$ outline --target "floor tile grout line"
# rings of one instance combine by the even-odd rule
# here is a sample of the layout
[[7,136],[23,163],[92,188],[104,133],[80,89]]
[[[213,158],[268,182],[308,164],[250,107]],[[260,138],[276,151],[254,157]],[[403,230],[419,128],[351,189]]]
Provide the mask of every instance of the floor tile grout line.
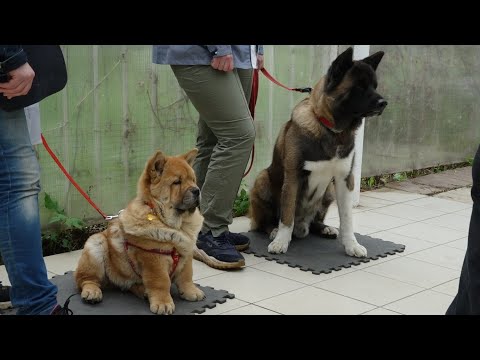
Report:
[[[372,268],[371,267],[367,267],[369,268],[361,269],[371,274],[380,276],[384,277],[388,279],[397,281],[410,285],[416,286],[422,288],[426,290],[429,290],[429,288],[412,283],[413,282],[408,282],[403,280],[399,280],[395,278],[390,277],[386,275],[380,274],[373,272],[372,272],[368,270]],[[410,258],[410,260],[413,260],[422,262],[421,260],[413,259]],[[456,271],[449,268],[444,268],[443,266],[443,268],[452,271]],[[444,281],[447,282],[452,280],[454,279],[449,279],[451,280]],[[427,264],[432,265],[431,263],[427,263]],[[438,285],[434,285],[436,286],[440,285],[439,283]],[[438,266],[439,265],[434,265],[436,266]]]
[[[397,216],[384,214],[380,213],[374,213],[376,214],[388,216],[396,218],[403,220],[407,220],[411,221],[411,222],[404,224],[385,229],[375,229],[374,228],[375,232],[367,233],[363,235],[370,235],[377,232],[385,231],[389,231],[393,229],[396,229],[400,227],[407,226],[413,224],[422,222],[426,220],[430,220],[434,218],[446,215],[448,214],[444,214],[430,218],[426,218],[421,220],[417,220],[417,221],[409,219],[403,218]],[[436,226],[450,230],[459,231],[461,230],[450,228],[445,226],[432,224],[425,223],[425,225],[429,225]],[[366,226],[371,228],[371,226],[366,225],[362,225]],[[466,236],[462,236],[462,238],[464,237]],[[397,234],[400,235],[402,234]]]
[[[397,226],[392,227],[387,229],[381,230],[376,231],[376,232],[385,231],[389,231],[393,229],[397,229],[397,228],[414,224],[418,223],[422,223],[423,221],[433,219],[434,217],[430,218],[424,219],[423,220],[413,221],[409,223]],[[453,229],[445,226],[432,224],[425,223],[423,224],[428,225],[435,226],[450,230],[459,231],[461,231],[457,229]],[[408,220],[410,219],[398,218],[404,220]],[[364,235],[369,235],[373,233],[368,233],[370,234],[366,234]],[[398,235],[402,235],[403,234],[399,234],[395,233]],[[394,217],[396,216],[388,215]],[[462,238],[466,236],[462,236],[461,238]],[[460,239],[460,238],[456,239],[456,240]],[[386,214],[381,214],[384,215]],[[439,215],[442,216],[444,215]],[[423,240],[426,241],[428,240]]]
[[[370,211],[380,215],[395,217],[404,220],[413,220],[410,218],[400,217],[400,216],[388,214],[383,213],[375,211],[377,209],[374,209]],[[449,215],[449,213],[443,213],[443,214],[425,218],[417,221],[423,221],[428,220],[439,217],[447,215]],[[409,225],[407,224],[406,224],[402,226]],[[413,221],[415,221],[414,219]]]
[[[308,287],[310,286],[305,284],[299,283],[303,285],[305,285],[298,288],[286,291],[286,292],[281,293],[258,300],[253,302],[248,302],[255,305],[258,305],[259,302],[274,298],[276,297],[290,293],[304,288]],[[242,300],[245,301],[247,300]]]
[[279,315],[287,315],[279,312],[265,307],[257,304],[253,304],[251,305],[257,306],[266,310],[274,312]]
[[[370,303],[364,300],[360,300],[347,295],[341,294],[331,290],[322,288],[319,288],[312,285],[308,286],[311,287],[315,289],[325,291],[339,296],[343,297],[359,302],[376,307],[380,306],[372,303]],[[373,310],[375,309],[372,309],[369,311]]]
[[[394,278],[381,274],[376,273],[369,271],[366,270],[370,268],[370,267],[363,269],[359,269],[359,271],[364,271],[370,274],[382,277],[386,279],[391,280],[397,281],[404,284],[421,288],[421,289],[428,290],[428,288],[421,286],[417,284],[412,284],[412,283],[401,280]],[[381,263],[382,264],[377,264],[379,265],[383,264]],[[314,285],[313,283],[312,286]],[[451,281],[450,279],[449,281]]]
[[[433,291],[430,289],[425,289],[421,291],[414,294],[409,295],[398,300],[396,300],[387,304],[382,305],[386,310],[395,311],[390,309],[386,308],[385,307],[392,304],[396,302],[398,302],[417,295],[428,291]],[[434,291],[435,293],[440,294],[454,298],[450,295],[445,294],[441,293],[437,292],[439,291]]]
[[430,290],[434,291],[439,292],[435,290],[434,289],[434,288],[439,286],[447,284],[449,282],[456,280],[460,278],[460,273],[459,276],[457,278],[446,281],[442,283],[429,288],[427,289]]
[[[325,289],[318,288],[311,285],[306,285],[306,286],[293,290],[289,291],[285,293],[269,297],[258,301],[252,304],[259,306],[258,303],[270,299],[295,291],[297,291],[308,287],[312,288],[316,290],[320,290],[328,292],[332,294],[346,298],[352,300],[363,303],[364,304],[372,306],[377,307],[377,305],[369,303],[365,301],[353,298],[352,297],[341,294]],[[371,309],[367,311],[371,311],[375,309]],[[268,309],[266,310],[272,310],[270,309],[266,308]],[[283,314],[281,315],[285,315],[287,314]]]
[[[312,271],[303,271],[296,267],[290,267],[287,263],[281,264],[278,263],[274,260],[272,260],[273,263],[274,261],[276,265],[281,266],[287,266],[291,268],[304,273],[308,273],[313,276],[321,276],[322,274],[327,275],[329,275],[335,272],[335,273],[339,273],[343,270],[336,271],[332,270],[332,272],[327,274],[328,273],[315,274],[314,275]],[[273,275],[289,280],[297,282],[308,286],[312,285],[312,283],[305,283],[301,281],[286,277],[272,272],[261,269],[255,268],[254,269]],[[351,273],[352,272],[347,272],[334,277],[331,279],[341,276]],[[324,281],[329,279],[324,279],[326,280],[321,280],[318,282]],[[349,268],[344,268],[347,269]],[[356,270],[352,271],[353,272]]]
[[[428,261],[415,258],[411,257],[408,256],[411,255],[416,254],[414,253],[411,254],[407,255],[406,256],[413,260],[421,261],[422,262],[437,266],[447,269],[460,272],[461,271],[461,267],[458,269],[441,265]],[[424,250],[429,250],[433,248],[428,248],[430,249],[426,249]],[[437,245],[440,246],[442,246],[442,244]],[[463,250],[455,249],[461,251]],[[424,251],[423,249],[422,251]]]
[[278,312],[255,304],[253,303],[248,303],[245,305],[243,305],[237,308],[232,309],[221,313],[215,314],[218,315],[230,315],[226,313],[238,310],[246,307],[252,305],[262,308],[269,311],[274,312],[279,315],[285,315],[283,314]]
[[[380,309],[388,311],[393,312],[399,315],[406,315],[397,311],[392,310],[383,308],[382,306],[378,306],[378,307],[372,310],[369,310],[364,312],[358,315],[367,315],[367,313],[372,312],[376,310]],[[381,315],[387,316],[391,315],[389,314],[383,314]]]
[[395,310],[387,309],[382,306],[379,308],[396,313],[400,315],[407,315],[405,314]]
[[[404,204],[410,202],[412,202],[416,200],[428,198],[432,198],[446,200],[448,199],[446,199],[438,198],[434,196],[430,195],[424,195],[424,196],[413,199],[402,201],[398,201],[389,200],[372,196],[367,195],[363,195],[363,196],[368,197],[372,199],[378,199],[386,201],[390,201],[394,203],[393,204],[377,207],[377,208],[395,205],[396,204]],[[453,200],[447,200],[449,201],[455,202],[461,204],[470,205],[463,202]],[[404,193],[411,194],[418,194],[416,193],[406,192]],[[362,193],[360,193],[360,196],[362,196]],[[461,209],[460,211],[461,211],[465,209]],[[410,206],[414,206],[416,205],[412,205]]]

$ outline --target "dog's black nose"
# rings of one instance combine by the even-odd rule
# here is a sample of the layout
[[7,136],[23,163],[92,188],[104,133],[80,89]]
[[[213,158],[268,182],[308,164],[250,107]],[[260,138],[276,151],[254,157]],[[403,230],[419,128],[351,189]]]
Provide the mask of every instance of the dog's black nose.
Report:
[[198,188],[192,188],[191,191],[194,196],[198,197],[200,193],[200,189]]
[[387,101],[383,99],[379,99],[377,102],[377,108],[380,109],[384,109],[388,104],[388,102]]

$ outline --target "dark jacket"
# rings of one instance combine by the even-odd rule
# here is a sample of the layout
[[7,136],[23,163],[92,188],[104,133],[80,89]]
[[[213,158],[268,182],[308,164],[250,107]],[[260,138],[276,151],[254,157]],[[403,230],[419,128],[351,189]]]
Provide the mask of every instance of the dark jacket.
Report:
[[0,45],[0,74],[6,74],[11,71],[14,70],[27,62],[27,56],[22,47],[22,45]]

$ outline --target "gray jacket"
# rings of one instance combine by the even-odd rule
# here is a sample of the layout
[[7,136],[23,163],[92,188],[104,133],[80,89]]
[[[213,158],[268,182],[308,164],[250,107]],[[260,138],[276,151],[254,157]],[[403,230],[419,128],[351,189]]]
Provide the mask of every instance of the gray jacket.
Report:
[[[252,69],[251,54],[251,50],[250,45],[153,45],[153,49],[152,53],[153,59],[153,63],[159,64],[180,65],[210,65],[212,58],[231,54],[233,55],[235,68],[248,69]],[[263,45],[256,45],[256,50],[258,55],[263,55]]]

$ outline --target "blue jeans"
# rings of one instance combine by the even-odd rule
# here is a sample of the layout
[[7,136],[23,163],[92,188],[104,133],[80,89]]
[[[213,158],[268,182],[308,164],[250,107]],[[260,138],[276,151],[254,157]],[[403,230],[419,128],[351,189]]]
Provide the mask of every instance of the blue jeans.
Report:
[[458,291],[456,296],[447,310],[446,315],[480,315],[480,145],[473,161],[472,171],[473,185],[471,191],[473,205],[469,229],[468,242],[467,248],[461,272]]
[[13,306],[18,308],[17,315],[49,315],[56,305],[57,287],[48,280],[46,267],[43,257],[39,214],[38,195],[40,191],[40,167],[30,140],[24,109],[12,112],[5,112],[0,109],[0,252],[8,274],[11,285],[11,301]]

